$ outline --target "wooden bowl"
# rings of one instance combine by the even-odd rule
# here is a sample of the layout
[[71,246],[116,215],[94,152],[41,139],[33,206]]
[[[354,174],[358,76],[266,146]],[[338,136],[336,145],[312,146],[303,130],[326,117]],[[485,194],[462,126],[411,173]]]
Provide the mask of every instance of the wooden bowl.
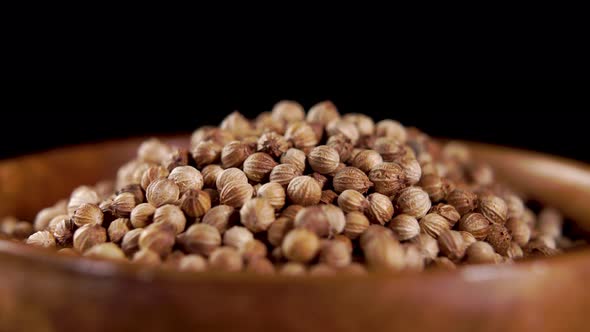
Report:
[[[129,264],[103,262],[60,256],[12,242],[0,241],[0,331],[308,331],[537,331],[589,331],[586,317],[590,296],[585,287],[590,277],[590,251],[579,251],[552,258],[501,266],[472,266],[453,271],[433,271],[387,275],[289,278],[284,276],[264,277],[241,274],[192,274],[146,268]],[[92,184],[101,179],[112,178],[119,166],[133,155],[141,139],[119,141],[65,148],[0,162],[0,216],[10,214],[31,220],[39,209],[67,196],[78,184]],[[532,197],[559,208],[583,228],[590,230],[590,167],[573,161],[529,152],[472,143],[475,156],[491,163],[501,177]],[[170,137],[176,144],[187,144],[178,137]]]

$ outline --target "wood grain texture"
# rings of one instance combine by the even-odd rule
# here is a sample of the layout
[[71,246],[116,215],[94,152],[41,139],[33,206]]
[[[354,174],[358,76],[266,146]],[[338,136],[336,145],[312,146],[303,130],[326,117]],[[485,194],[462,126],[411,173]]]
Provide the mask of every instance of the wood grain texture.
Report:
[[[452,271],[436,271],[387,275],[289,278],[284,276],[264,277],[245,274],[192,274],[146,268],[130,264],[100,262],[82,258],[61,257],[46,251],[0,240],[0,331],[287,331],[558,331],[588,331],[586,313],[590,303],[590,293],[584,291],[590,272],[590,251],[581,251],[547,259],[502,266],[474,266]],[[0,215],[14,214],[31,220],[37,210],[67,195],[77,185],[112,177],[117,168],[131,157],[141,139],[124,140],[62,149],[0,162]],[[590,199],[590,171],[587,166],[570,161],[503,148],[475,145],[475,156],[493,163],[501,176],[536,198],[560,208],[586,228],[590,223],[590,204],[582,204]],[[172,138],[182,145],[187,141]]]

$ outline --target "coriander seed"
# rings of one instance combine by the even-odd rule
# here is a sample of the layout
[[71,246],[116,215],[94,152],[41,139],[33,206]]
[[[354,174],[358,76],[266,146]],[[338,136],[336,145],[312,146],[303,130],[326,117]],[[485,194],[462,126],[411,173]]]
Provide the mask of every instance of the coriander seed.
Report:
[[262,134],[257,142],[257,152],[264,152],[275,158],[279,157],[289,149],[288,143],[284,137],[277,133],[270,131]]
[[37,232],[29,236],[26,241],[26,244],[32,245],[37,247],[46,248],[55,248],[56,246],[56,241],[53,235],[48,231],[37,231]]
[[131,225],[129,219],[125,218],[118,218],[111,222],[108,228],[108,235],[111,242],[117,243],[121,241],[125,235],[129,230]]
[[162,257],[164,257],[170,253],[175,242],[175,232],[176,230],[175,225],[168,223],[160,222],[162,223],[155,223],[151,224],[140,234],[138,243],[140,249],[148,249],[154,251]]
[[267,178],[272,170],[277,164],[274,160],[269,154],[262,152],[258,152],[251,155],[244,161],[243,170],[247,177],[251,180],[255,182],[262,182],[266,178]]
[[242,142],[238,141],[233,141],[223,147],[221,153],[221,162],[224,168],[240,167],[249,155],[252,154],[252,149],[246,144]]
[[431,206],[431,202],[427,193],[418,187],[409,187],[401,191],[397,199],[397,205],[402,213],[407,214],[413,216],[417,218],[421,218],[427,214]]
[[146,190],[146,195],[147,201],[155,207],[158,207],[167,204],[174,204],[178,200],[180,192],[179,188],[174,181],[167,179],[159,179],[154,181],[150,184]]
[[220,191],[220,202],[221,204],[230,206],[235,208],[239,208],[244,205],[247,201],[251,199],[253,194],[253,188],[250,184],[246,183],[233,182],[226,186]]
[[180,207],[185,214],[190,217],[201,217],[205,215],[210,209],[212,204],[209,194],[205,191],[201,190],[190,189],[181,196],[180,202]]
[[361,212],[355,211],[351,211],[346,216],[346,223],[344,229],[344,235],[351,239],[356,239],[367,230],[370,224],[368,219]]
[[458,227],[459,231],[465,231],[471,233],[476,239],[481,241],[486,238],[490,230],[490,224],[489,220],[479,213],[468,213],[459,220]]
[[308,160],[310,165],[313,170],[321,174],[329,174],[334,171],[338,167],[340,160],[339,154],[336,150],[329,146],[325,145],[321,145],[316,147],[312,149],[308,156]]
[[395,234],[400,241],[403,241],[411,239],[419,235],[420,231],[420,225],[415,217],[405,214],[400,214],[391,220],[388,226]]
[[221,236],[219,231],[214,227],[210,225],[202,223],[203,224],[194,224],[188,228],[181,238],[181,243],[186,251],[190,253],[199,254],[205,256],[209,256],[221,243]]
[[88,224],[96,224],[100,225],[103,221],[103,213],[98,206],[93,204],[83,203],[77,208],[72,217],[72,221],[79,227]]
[[324,211],[321,206],[310,206],[312,207],[307,207],[298,212],[295,218],[294,223],[295,228],[301,228],[306,229],[315,233],[320,237],[329,237],[332,233],[332,229],[327,215]]
[[334,189],[337,193],[341,193],[346,190],[350,189],[358,191],[362,194],[367,192],[368,190],[373,184],[369,179],[365,173],[359,169],[354,167],[345,167],[336,173],[333,179],[333,183]]
[[144,231],[143,228],[137,228],[131,230],[125,234],[121,242],[121,247],[124,252],[127,256],[133,256],[133,254],[139,250],[139,238],[142,232]]
[[214,271],[227,272],[236,272],[242,270],[243,266],[243,262],[241,257],[237,250],[233,248],[229,247],[221,247],[214,250],[209,257],[209,268]]
[[184,194],[187,190],[199,190],[203,188],[204,182],[202,175],[197,169],[191,166],[180,166],[173,169],[169,174],[168,179],[171,180],[178,186],[180,195]]
[[226,231],[223,236],[223,244],[226,246],[233,247],[239,251],[243,250],[246,244],[254,239],[253,234],[251,231],[244,227],[238,226],[233,226]]
[[446,230],[450,229],[450,225],[445,218],[435,213],[430,213],[420,219],[420,227],[422,231],[436,239],[440,234]]
[[153,218],[154,224],[158,224],[160,223],[167,224],[174,227],[175,234],[179,234],[183,232],[185,228],[186,224],[186,218],[184,214],[180,208],[175,205],[168,204],[160,207],[156,209]]
[[86,224],[76,230],[73,236],[73,246],[77,251],[82,253],[94,246],[98,244],[106,242],[107,238],[107,233],[105,229],[101,226],[97,224]]
[[285,236],[290,230],[294,228],[294,224],[293,220],[286,217],[279,217],[272,223],[267,232],[267,239],[270,244],[276,247],[280,246]]
[[130,221],[134,228],[143,228],[152,222],[153,218],[156,208],[152,205],[148,203],[143,203],[136,206],[131,212],[130,217]]
[[357,211],[364,211],[368,204],[365,199],[364,195],[357,191],[349,189],[342,192],[339,196],[337,201],[340,208],[346,213]]
[[317,255],[320,245],[319,237],[313,232],[303,228],[298,228],[290,231],[285,237],[281,247],[285,257],[291,261],[303,263],[306,263],[312,260]]
[[240,210],[240,214],[241,222],[251,231],[255,233],[266,231],[275,220],[274,210],[269,201],[263,198],[254,198],[245,203]]
[[178,266],[180,271],[195,272],[202,272],[208,269],[208,261],[203,257],[199,255],[194,254],[190,254],[185,256],[180,259]]
[[205,187],[212,188],[216,187],[216,182],[217,178],[222,171],[223,173],[223,169],[221,166],[217,165],[208,165],[201,170],[201,173],[203,177],[204,185]]
[[221,233],[225,232],[227,229],[235,224],[239,218],[237,211],[233,207],[226,205],[219,205],[209,210],[203,217],[201,221],[203,223],[214,227]]
[[321,189],[318,183],[312,178],[308,176],[299,176],[292,179],[287,188],[287,194],[290,200],[295,204],[305,206],[318,204],[321,198]]
[[378,193],[374,193],[369,195],[366,199],[367,205],[365,212],[369,218],[370,222],[377,223],[383,225],[387,222],[392,218],[394,212],[394,208],[390,199],[386,196],[382,194]]
[[261,186],[257,191],[257,197],[266,199],[275,210],[280,210],[285,205],[286,195],[284,188],[278,183],[273,182],[269,182]]
[[482,214],[490,221],[495,224],[503,224],[506,222],[508,214],[508,208],[505,202],[500,197],[492,195],[486,195],[479,198],[479,209]]
[[135,263],[139,263],[139,264],[155,266],[160,265],[162,261],[159,254],[151,250],[147,249],[143,249],[138,251],[133,255],[132,261]]
[[271,172],[269,178],[271,183],[272,182],[278,183],[282,186],[287,187],[291,180],[296,177],[301,175],[301,171],[295,165],[289,164],[280,164],[275,166]]
[[280,160],[281,164],[288,164],[292,165],[298,169],[300,175],[305,169],[306,161],[307,157],[303,151],[295,148],[290,148],[281,156]]

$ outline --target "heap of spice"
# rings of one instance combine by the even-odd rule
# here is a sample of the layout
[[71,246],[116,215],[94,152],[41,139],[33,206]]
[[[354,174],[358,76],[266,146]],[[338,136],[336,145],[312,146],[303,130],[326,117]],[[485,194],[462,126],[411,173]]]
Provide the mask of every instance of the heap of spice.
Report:
[[555,209],[545,208],[536,215],[517,193],[495,181],[493,171],[486,165],[475,162],[466,148],[458,143],[440,144],[415,128],[407,128],[393,120],[376,121],[363,114],[341,114],[330,101],[319,102],[306,112],[298,102],[282,101],[252,120],[237,112],[229,114],[218,127],[206,126],[193,131],[188,148],[172,146],[157,139],[150,139],[139,146],[137,156],[119,169],[114,180],[76,188],[68,198],[40,211],[32,223],[6,217],[0,224],[1,237],[55,250],[60,254],[135,263],[193,272],[216,271],[295,275],[329,275],[337,273],[363,274],[372,271],[421,270],[431,268],[454,268],[458,265],[509,263],[526,257],[554,255],[577,244],[562,234],[563,218]]

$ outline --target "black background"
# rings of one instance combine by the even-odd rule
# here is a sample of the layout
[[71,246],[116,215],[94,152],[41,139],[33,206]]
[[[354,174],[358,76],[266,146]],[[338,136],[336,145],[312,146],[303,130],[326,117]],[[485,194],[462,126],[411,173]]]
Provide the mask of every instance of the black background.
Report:
[[274,103],[282,99],[297,100],[308,108],[318,101],[331,99],[342,113],[351,112],[365,113],[377,119],[394,118],[408,126],[417,126],[433,136],[460,138],[520,147],[590,161],[590,149],[588,149],[589,123],[584,112],[589,109],[586,88],[576,83],[564,82],[538,82],[418,81],[243,81],[169,82],[48,82],[31,85],[14,85],[4,90],[4,119],[2,124],[0,157],[5,158],[65,145],[142,135],[188,132],[204,124],[217,124],[234,109],[252,118],[259,112],[271,110]]

